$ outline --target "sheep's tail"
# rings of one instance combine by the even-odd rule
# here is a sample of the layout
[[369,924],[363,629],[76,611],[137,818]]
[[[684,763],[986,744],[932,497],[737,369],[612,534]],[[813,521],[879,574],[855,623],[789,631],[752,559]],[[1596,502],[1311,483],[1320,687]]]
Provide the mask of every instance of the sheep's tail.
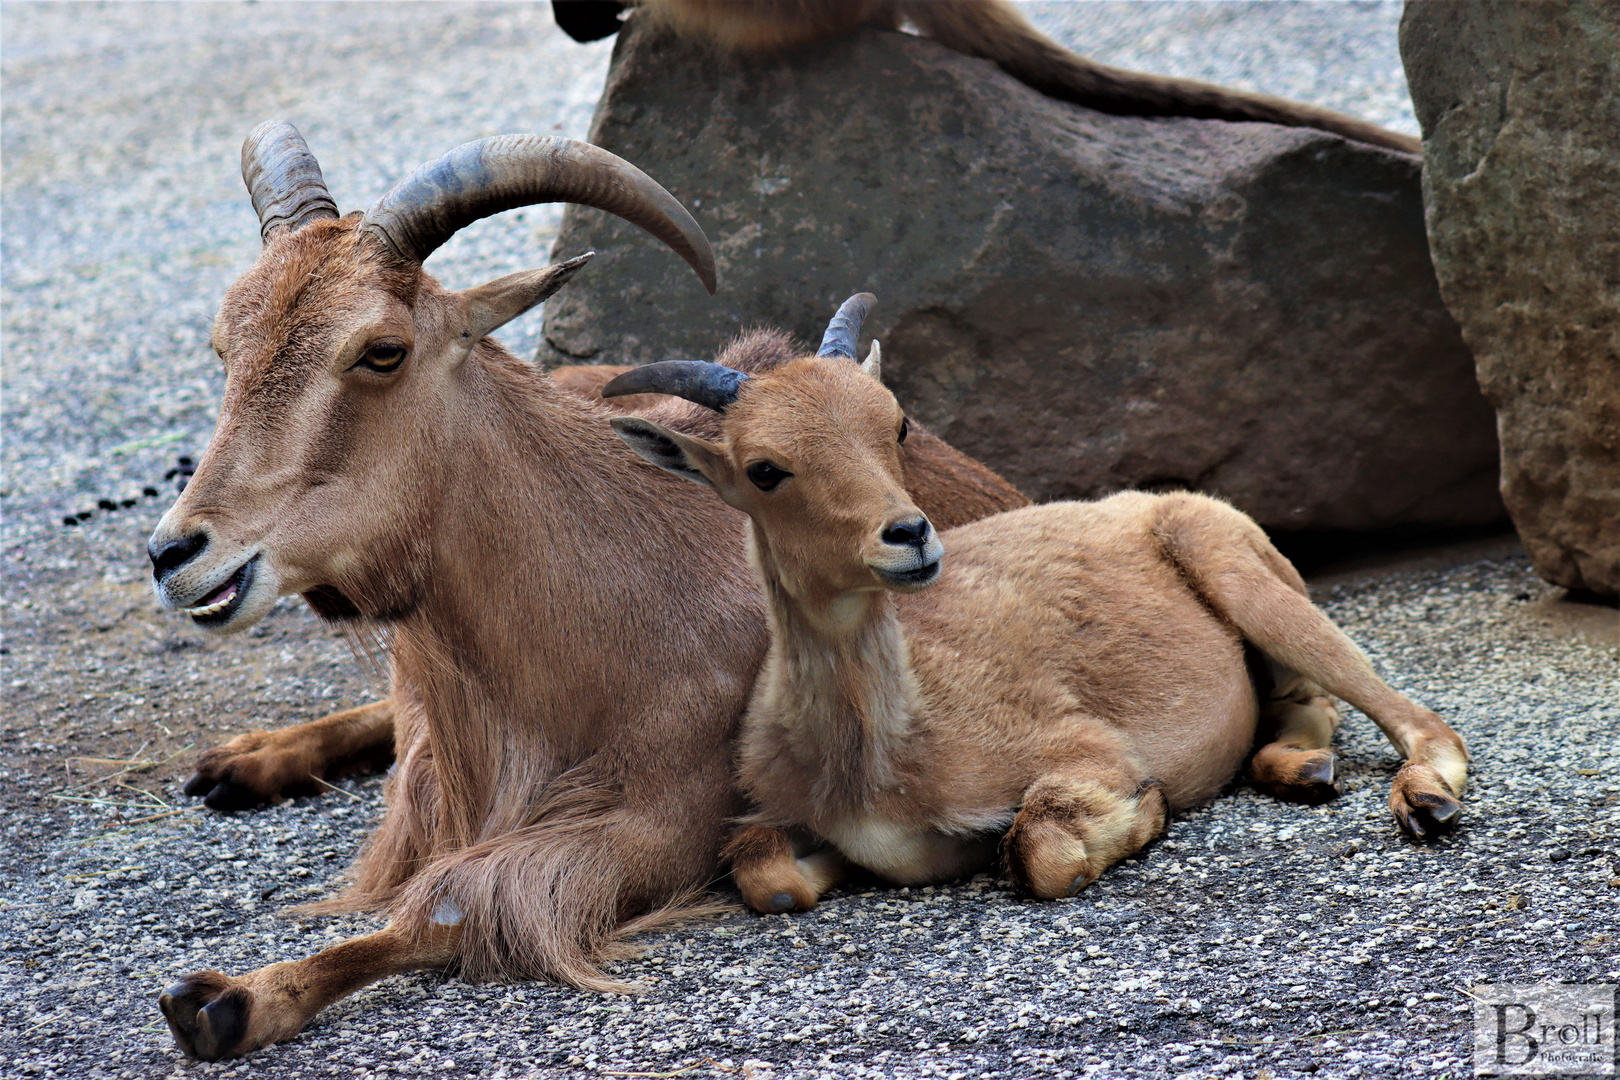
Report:
[[1185,117],[1234,121],[1255,121],[1325,130],[1356,141],[1420,155],[1421,141],[1335,111],[1264,94],[1241,91],[1195,80],[1135,72],[1098,63],[1072,53],[1040,33],[1007,0],[904,0],[904,15],[928,36],[957,51],[993,61],[1009,74],[1048,96],[1111,114],[1151,117]]

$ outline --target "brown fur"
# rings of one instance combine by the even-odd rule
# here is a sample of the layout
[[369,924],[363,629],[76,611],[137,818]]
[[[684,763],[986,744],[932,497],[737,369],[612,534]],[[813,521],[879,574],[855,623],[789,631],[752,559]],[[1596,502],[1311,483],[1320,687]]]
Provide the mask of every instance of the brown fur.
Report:
[[[197,611],[232,580],[245,582],[214,628],[228,633],[253,624],[282,594],[301,593],[391,631],[389,702],[206,754],[196,788],[243,782],[277,793],[393,736],[397,766],[386,787],[387,813],[353,866],[347,891],[321,909],[388,911],[389,927],[306,959],[234,977],[206,971],[181,980],[160,1002],[179,1043],[202,1057],[231,1057],[296,1032],[317,1009],[368,982],[411,967],[452,967],[470,979],[549,978],[603,990],[618,986],[598,969],[626,935],[681,915],[716,872],[727,819],[740,808],[729,769],[732,739],[766,643],[763,606],[741,550],[742,517],[629,454],[608,428],[609,411],[568,392],[482,334],[490,319],[532,303],[550,270],[456,294],[390,254],[351,219],[318,221],[270,240],[257,263],[226,293],[213,338],[229,372],[217,431],[186,490],[154,532],[154,551],[183,537],[205,536],[208,544],[158,583],[169,607]],[[377,343],[405,346],[407,358],[389,375],[362,366]],[[735,348],[762,361],[782,348],[757,334]],[[977,497],[992,489],[976,466],[963,485]],[[692,408],[677,401],[657,414],[678,425]],[[952,498],[945,482],[929,498],[943,511]]]
[[848,864],[834,848],[826,846],[800,859],[788,833],[781,829],[757,826],[744,826],[736,829],[721,855],[732,868],[745,902],[758,911],[775,913],[809,909],[822,893],[847,875]]
[[[809,829],[858,864],[900,884],[921,884],[961,876],[987,864],[1002,833],[1005,863],[1014,878],[1040,898],[1069,895],[1158,835],[1171,811],[1206,802],[1231,780],[1255,740],[1261,705],[1245,654],[1252,647],[1269,658],[1274,742],[1260,751],[1268,779],[1285,788],[1315,789],[1327,780],[1305,765],[1320,761],[1336,720],[1321,690],[1341,696],[1374,718],[1408,761],[1396,777],[1390,805],[1398,825],[1421,838],[1455,823],[1466,774],[1464,744],[1435,714],[1412,703],[1378,679],[1362,654],[1307,599],[1303,583],[1251,518],[1202,495],[1125,493],[1093,503],[1059,503],[1003,513],[933,537],[903,486],[900,407],[876,379],[876,347],[869,370],[845,360],[805,359],[750,378],[724,414],[719,441],[698,439],[632,417],[613,422],[628,443],[683,475],[699,477],[752,519],[750,549],[769,604],[772,638],[740,739],[740,776],[756,809],[742,821],[753,837],[746,851],[772,855],[733,865],[745,898],[758,909],[761,895],[817,896],[810,878],[790,889],[791,868],[758,829]],[[751,478],[764,462],[789,476],[767,490]]]
[[639,8],[683,36],[731,53],[769,55],[837,39],[866,26],[894,30],[908,23],[949,48],[994,62],[1012,76],[1046,95],[1108,113],[1156,117],[1180,116],[1233,121],[1257,121],[1327,130],[1355,140],[1410,153],[1421,153],[1420,141],[1344,114],[1264,94],[1241,91],[1194,80],[1132,72],[1091,61],[1068,51],[1033,28],[1015,6],[1005,0],[639,0]]
[[[1009,509],[1029,505],[1029,499],[993,471],[913,422],[905,449],[907,489],[940,528],[951,528]],[[718,437],[719,417],[712,411],[654,394],[636,394],[603,399],[601,388],[630,367],[618,365],[572,365],[555,368],[550,373],[556,385],[617,413],[636,414],[658,407],[680,410],[673,423],[677,430],[710,438]],[[766,371],[799,357],[802,351],[786,333],[765,329],[742,336],[722,350],[716,362],[744,371]]]
[[[385,699],[276,732],[250,731],[202,754],[184,793],[198,796],[217,792],[210,805],[228,809],[278,802],[287,797],[313,793],[312,777],[328,780],[353,773],[388,767],[394,753],[393,703]],[[907,488],[940,528],[950,528],[1029,503],[1028,498],[983,464],[960,452],[919,425],[914,425],[906,448]],[[567,365],[548,372],[555,387],[617,413],[634,413],[660,408],[674,428],[696,434],[718,435],[718,420],[712,412],[658,395],[642,394],[603,399],[600,389],[629,367],[621,365]],[[741,370],[766,370],[798,357],[800,350],[786,333],[759,329],[738,338],[721,353],[722,361]],[[304,595],[325,615],[331,617],[312,590]]]
[[250,805],[263,801],[278,802],[289,796],[316,793],[326,781],[353,773],[364,773],[386,768],[393,758],[393,704],[387,699],[326,716],[316,722],[278,731],[251,731],[201,754],[183,793],[206,796],[225,783],[218,801]]

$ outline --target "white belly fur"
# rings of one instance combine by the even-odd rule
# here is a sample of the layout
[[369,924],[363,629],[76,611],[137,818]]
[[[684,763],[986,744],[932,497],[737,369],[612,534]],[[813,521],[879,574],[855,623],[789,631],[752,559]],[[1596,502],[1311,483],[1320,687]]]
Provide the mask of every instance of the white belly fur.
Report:
[[836,820],[820,831],[849,860],[899,885],[919,885],[936,883],[966,876],[991,862],[994,857],[998,837],[978,835],[955,835],[903,826],[875,815],[865,814]]

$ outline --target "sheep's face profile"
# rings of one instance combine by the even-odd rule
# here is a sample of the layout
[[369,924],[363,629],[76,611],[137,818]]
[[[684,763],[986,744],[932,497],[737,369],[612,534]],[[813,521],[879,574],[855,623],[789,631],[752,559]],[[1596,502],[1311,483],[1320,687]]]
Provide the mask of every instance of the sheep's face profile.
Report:
[[939,575],[943,548],[934,529],[906,492],[901,455],[908,422],[892,394],[880,384],[875,350],[865,366],[837,357],[807,357],[737,382],[735,398],[725,405],[721,439],[718,443],[680,434],[638,418],[616,418],[612,424],[631,445],[653,460],[715,489],[721,498],[753,519],[754,557],[775,568],[773,576],[796,600],[816,608],[835,603],[841,597],[880,590],[911,591],[930,585]]
[[157,533],[198,549],[157,581],[160,597],[204,626],[226,632],[245,628],[266,613],[278,595],[304,592],[324,615],[352,614],[351,592],[364,588],[367,610],[384,617],[411,603],[400,591],[409,573],[356,575],[359,568],[407,570],[413,559],[410,540],[423,534],[411,525],[429,516],[443,481],[433,449],[455,400],[455,372],[470,350],[464,299],[437,287],[419,268],[398,259],[350,219],[319,221],[273,238],[257,262],[227,293],[213,328],[213,343],[228,376],[215,436],[185,491],[161,522]]
[[712,294],[713,258],[701,230],[674,198],[627,162],[587,144],[536,136],[499,136],[463,145],[418,169],[361,214],[340,217],[313,156],[293,126],[274,120],[255,129],[243,146],[243,174],[259,216],[264,247],[255,265],[229,289],[215,322],[212,344],[227,369],[226,389],[214,437],[185,490],[154,531],[148,545],[159,600],[207,628],[230,633],[262,618],[280,595],[300,593],[325,617],[392,621],[408,615],[434,580],[434,567],[468,557],[464,550],[436,551],[436,520],[455,495],[451,461],[514,455],[512,448],[476,434],[477,421],[514,400],[534,407],[533,395],[496,393],[519,362],[486,336],[552,294],[588,260],[588,254],[543,269],[513,274],[463,292],[447,291],[422,269],[422,262],[460,228],[490,214],[535,202],[570,201],[605,209],[649,231],[688,261]]

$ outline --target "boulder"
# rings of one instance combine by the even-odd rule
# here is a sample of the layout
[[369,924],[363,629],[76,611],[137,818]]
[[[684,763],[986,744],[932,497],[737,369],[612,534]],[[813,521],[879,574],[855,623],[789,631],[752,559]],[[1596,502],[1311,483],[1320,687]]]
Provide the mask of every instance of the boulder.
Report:
[[1612,598],[1620,594],[1620,7],[1611,0],[1477,0],[1469,3],[1408,3],[1401,23],[1401,51],[1424,137],[1426,217],[1442,294],[1476,357],[1479,382],[1498,413],[1503,497],[1537,571],[1551,583]]
[[866,331],[883,339],[885,378],[920,421],[1039,499],[1098,496],[1122,488],[1190,488],[1224,495],[1276,531],[1479,525],[1500,518],[1493,417],[1474,380],[1472,359],[1440,300],[1426,247],[1418,159],[1317,132],[1266,125],[1108,116],[1049,99],[981,61],[916,36],[873,30],[772,63],[723,60],[631,21],[619,38],[591,140],[639,164],[691,208],[715,244],[722,290],[710,300],[678,259],[601,211],[569,207],[555,249],[558,256],[595,248],[598,260],[546,306],[542,363],[629,363],[712,356],[722,341],[749,324],[779,325],[814,343],[838,302],[859,290],[879,297]]

